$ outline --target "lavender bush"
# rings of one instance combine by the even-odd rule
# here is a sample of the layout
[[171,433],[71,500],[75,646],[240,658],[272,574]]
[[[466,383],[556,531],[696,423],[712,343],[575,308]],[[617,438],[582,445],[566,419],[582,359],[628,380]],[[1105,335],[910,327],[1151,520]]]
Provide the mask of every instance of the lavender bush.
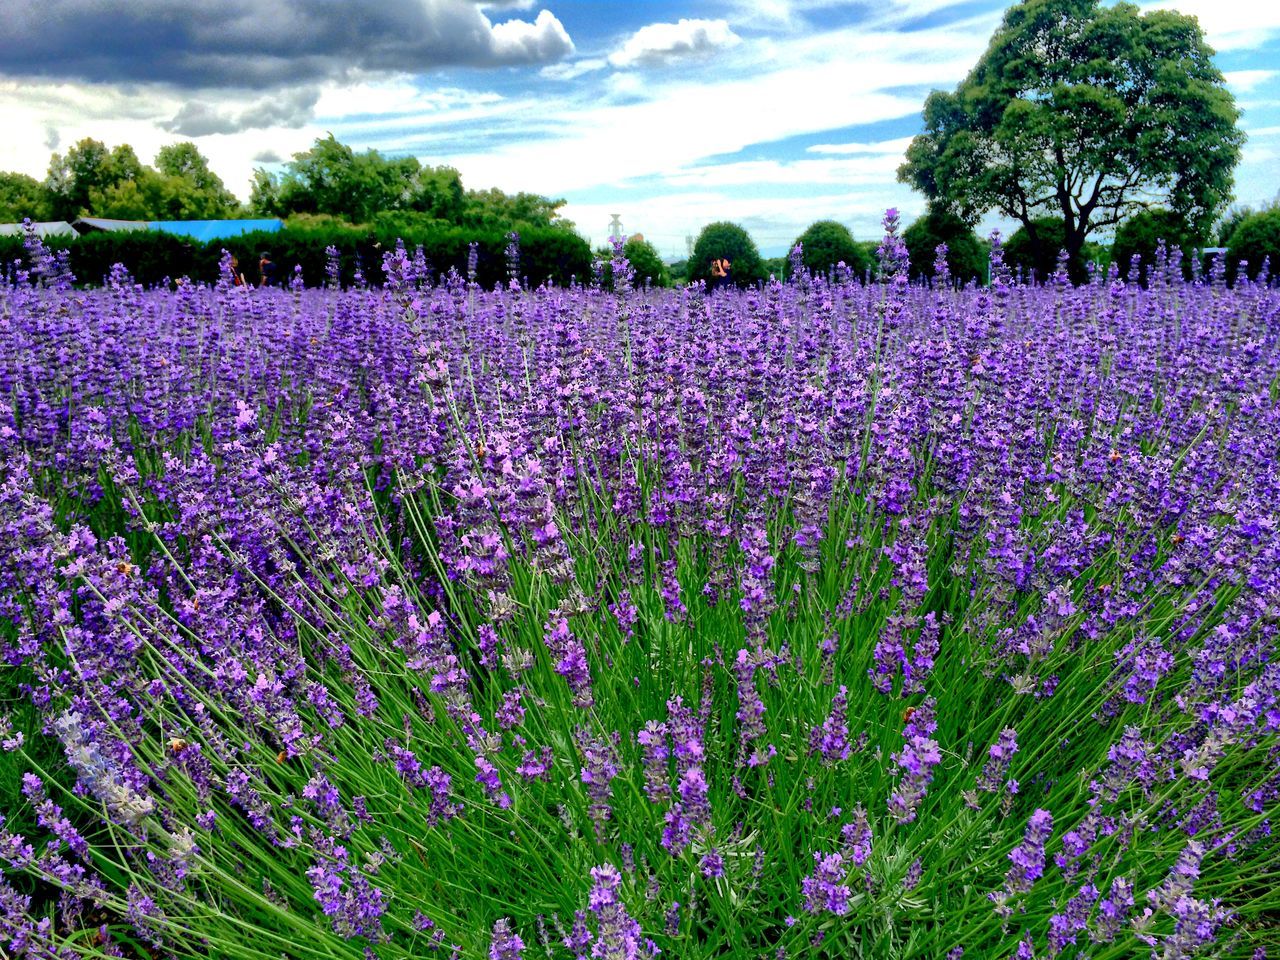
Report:
[[386,290],[246,290],[225,284],[144,291],[118,270],[101,290],[79,291],[47,257],[0,289],[0,592],[5,704],[0,775],[16,784],[0,825],[0,953],[36,957],[880,957],[1275,957],[1280,946],[1280,850],[1270,828],[1280,797],[1280,537],[1280,292],[1262,281],[1225,289],[1218,275],[1188,284],[1168,268],[1144,291],[1112,277],[1030,289],[996,268],[991,288],[915,287],[891,228],[879,283],[804,275],[749,291],[524,289],[515,277],[493,292],[397,254]]

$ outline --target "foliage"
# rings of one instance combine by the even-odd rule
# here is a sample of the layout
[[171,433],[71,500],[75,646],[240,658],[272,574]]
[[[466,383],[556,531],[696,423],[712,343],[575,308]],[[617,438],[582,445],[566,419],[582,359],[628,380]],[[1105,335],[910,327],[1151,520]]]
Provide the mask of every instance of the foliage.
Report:
[[[641,236],[627,237],[622,250],[623,257],[627,260],[632,273],[632,286],[642,288],[648,285],[656,287],[668,287],[672,284],[670,273],[654,246]],[[602,282],[606,289],[615,290],[613,276],[613,259],[615,255],[613,248],[609,246],[596,250],[596,259],[601,262],[603,271]]]
[[372,149],[359,154],[331,134],[317,139],[311,149],[297,153],[280,174],[274,175],[260,168],[255,173],[249,206],[258,213],[284,217],[298,213],[328,214],[359,224],[369,223],[379,212],[396,211],[426,214],[434,218],[457,222],[463,213],[463,189],[458,171],[445,167],[423,167],[415,157],[388,158]]
[[54,153],[51,158],[47,177],[44,184],[50,199],[51,212],[54,219],[73,220],[92,211],[92,198],[95,193],[101,194],[128,181],[135,181],[142,172],[142,165],[132,147],[126,144],[109,149],[100,141],[86,137],[70,148],[65,155]]
[[933,279],[937,247],[944,243],[948,246],[947,263],[953,280],[963,285],[973,281],[986,282],[988,250],[971,227],[952,212],[941,209],[931,209],[915,221],[902,234],[909,253],[912,278]]
[[[802,261],[811,273],[825,275],[839,262],[845,263],[855,277],[862,278],[874,262],[865,255],[863,248],[858,245],[849,229],[843,224],[830,220],[820,220],[811,224],[791,245],[790,250],[798,244],[802,244]],[[784,260],[784,279],[790,279],[790,258]]]
[[163,205],[169,216],[154,218],[176,220],[234,218],[240,214],[240,205],[236,198],[226,187],[220,177],[210,170],[207,160],[192,142],[180,142],[160,147],[155,159],[157,173],[166,178],[174,198]]
[[179,142],[160,148],[153,167],[142,164],[129,144],[109,148],[97,139],[83,139],[63,155],[54,153],[43,185],[24,175],[0,173],[0,219],[16,221],[34,213],[33,219],[74,219],[80,215],[133,220],[181,220],[235,218],[249,212],[259,216],[328,218],[331,222],[362,225],[382,236],[437,231],[444,225],[463,226],[478,236],[512,231],[571,230],[573,225],[559,214],[566,201],[523,192],[509,195],[497,189],[465,191],[457,169],[423,165],[414,157],[387,157],[374,150],[358,153],[329,134],[298,154],[277,174],[261,168],[254,171],[249,204],[243,209],[192,142]]
[[[1183,218],[1173,211],[1163,208],[1153,208],[1133,215],[1118,227],[1112,247],[1112,259],[1122,274],[1127,274],[1131,280],[1146,279],[1156,262],[1156,255],[1161,240],[1165,243],[1167,251],[1179,250],[1181,259],[1181,268],[1185,278],[1191,278],[1193,262],[1198,248],[1203,245]],[[1140,267],[1136,273],[1131,267],[1134,256],[1139,257]]]
[[567,202],[562,199],[552,199],[539,195],[523,192],[507,194],[495,188],[479,191],[466,190],[459,222],[463,225],[474,228],[491,229],[516,227],[521,229],[554,227],[572,229],[574,225],[560,215],[560,208]]
[[30,176],[18,173],[0,172],[0,222],[14,223],[28,218],[34,221],[42,221],[51,219],[51,208],[47,194],[40,183]]
[[[1062,218],[1064,245],[1077,271],[1083,246],[1088,237],[1160,199],[1203,232],[1226,204],[1243,137],[1236,124],[1239,114],[1195,18],[1159,9],[1142,14],[1128,2],[1103,7],[1097,0],[1025,0],[1007,11],[986,52],[954,93],[932,92],[924,107],[925,132],[913,139],[898,177],[970,222],[991,209],[1023,224],[1034,247],[1043,245],[1033,224],[1044,215]],[[1038,249],[1030,257],[1037,263],[1058,252]]]
[[90,215],[118,219],[147,220],[178,220],[235,218],[242,212],[237,201],[208,164],[195,145],[187,141],[168,145],[158,150],[155,168],[141,164],[132,147],[126,144],[109,149],[99,141],[86,138],[69,149],[65,156],[54,153],[42,190],[48,216],[68,220]]
[[711,260],[718,258],[728,258],[731,262],[732,280],[736,286],[751,286],[766,279],[758,248],[745,229],[734,223],[721,221],[706,225],[697,237],[686,274],[687,282],[709,281]]
[[1257,278],[1264,262],[1269,259],[1269,271],[1272,278],[1280,274],[1280,206],[1273,206],[1268,209],[1244,217],[1234,228],[1227,241],[1228,253],[1229,277],[1234,278],[1238,272],[1240,261],[1248,261],[1247,274],[1252,279]]
[[[1248,205],[1233,205],[1224,214],[1216,225],[1213,233],[1214,245],[1225,247],[1236,227],[1248,217],[1259,211]],[[1274,206],[1280,205],[1279,203],[1264,204],[1260,210],[1270,209]]]

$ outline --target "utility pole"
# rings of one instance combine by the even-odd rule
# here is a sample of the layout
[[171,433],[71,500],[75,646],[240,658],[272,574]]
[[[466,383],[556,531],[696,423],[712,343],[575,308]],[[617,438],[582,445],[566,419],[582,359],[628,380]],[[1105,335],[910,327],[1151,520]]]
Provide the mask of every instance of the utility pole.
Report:
[[623,236],[620,214],[611,214],[610,231],[610,239],[613,240]]
[[685,238],[687,258],[691,260],[694,247],[695,237],[688,233]]

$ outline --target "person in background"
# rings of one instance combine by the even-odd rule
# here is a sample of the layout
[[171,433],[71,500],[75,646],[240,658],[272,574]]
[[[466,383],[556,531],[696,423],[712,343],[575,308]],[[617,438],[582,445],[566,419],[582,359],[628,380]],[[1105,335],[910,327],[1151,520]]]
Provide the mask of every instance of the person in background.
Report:
[[259,264],[260,280],[260,286],[279,286],[279,274],[278,267],[271,258],[270,253],[264,251],[260,256]]
[[245,277],[243,273],[240,269],[238,258],[233,255],[230,262],[233,285],[237,287],[247,286]]
[[708,285],[708,292],[712,292],[725,284],[727,280],[727,274],[725,266],[728,262],[725,258],[716,257],[712,259],[710,267],[710,277]]

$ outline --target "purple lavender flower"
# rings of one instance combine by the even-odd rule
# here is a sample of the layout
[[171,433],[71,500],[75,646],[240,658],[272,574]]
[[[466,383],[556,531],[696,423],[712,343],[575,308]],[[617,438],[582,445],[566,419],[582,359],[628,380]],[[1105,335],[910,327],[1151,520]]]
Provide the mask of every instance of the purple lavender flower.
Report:
[[652,803],[660,803],[670,795],[670,788],[667,779],[667,761],[670,753],[666,740],[667,728],[664,723],[650,720],[637,735],[637,743],[642,747],[646,795]]
[[936,729],[934,718],[935,701],[931,698],[912,712],[904,729],[905,742],[902,749],[891,756],[902,777],[889,799],[889,812],[899,823],[910,823],[916,818],[917,810],[933,777],[932,771],[941,761],[940,747],[930,736]]
[[489,960],[522,960],[523,956],[524,943],[520,936],[513,930],[510,920],[503,918],[495,922],[492,932],[491,942],[489,952]]
[[851,891],[847,884],[844,857],[840,852],[827,854],[814,852],[815,870],[802,880],[801,891],[804,898],[804,910],[815,915],[827,912],[840,916],[846,914],[850,908]]
[[820,753],[826,763],[831,764],[848,758],[850,754],[846,716],[848,701],[846,686],[841,685],[833,699],[831,712],[821,725],[813,728],[810,739],[811,750]]
[[855,866],[863,866],[871,854],[873,838],[872,830],[865,810],[860,803],[854,809],[852,822],[843,826],[841,832],[843,843],[842,851]]
[[580,778],[585,787],[589,800],[589,810],[599,841],[604,842],[605,826],[612,818],[610,800],[612,793],[611,783],[620,771],[616,748],[609,740],[593,736],[581,729],[575,736],[582,758]]
[[988,751],[988,759],[977,781],[978,789],[987,792],[998,792],[1014,781],[1005,782],[1011,761],[1018,748],[1015,729],[1006,728],[1001,731],[996,743],[992,744]]
[[1011,916],[1012,910],[1006,904],[1012,897],[1028,891],[1043,876],[1045,867],[1045,845],[1052,833],[1053,818],[1049,811],[1038,809],[1030,816],[1023,841],[1007,855],[1012,865],[1006,875],[1004,889],[990,894],[990,898],[996,903],[997,912],[1003,917]]
[[641,929],[639,923],[630,916],[620,898],[621,874],[610,864],[591,868],[590,874],[593,882],[588,901],[589,908],[596,916],[599,926],[591,956],[599,960],[636,960],[640,956],[641,942]]

